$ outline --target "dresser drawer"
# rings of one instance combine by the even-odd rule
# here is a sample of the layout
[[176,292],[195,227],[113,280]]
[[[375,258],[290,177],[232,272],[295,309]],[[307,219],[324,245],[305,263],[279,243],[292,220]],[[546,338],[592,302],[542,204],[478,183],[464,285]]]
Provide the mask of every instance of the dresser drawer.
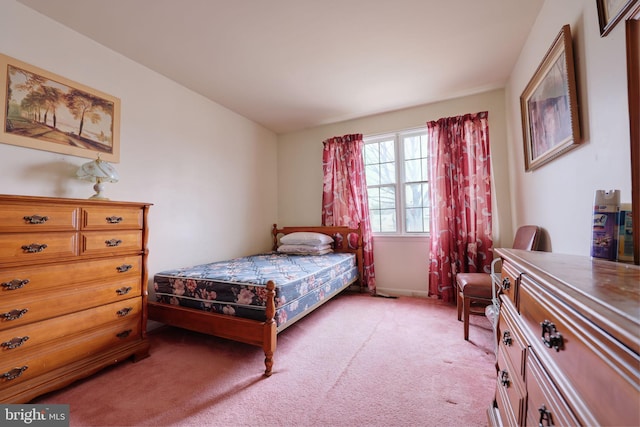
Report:
[[45,205],[39,206],[32,204],[2,204],[0,207],[0,232],[27,232],[50,231],[68,231],[75,230],[78,225],[79,208],[72,206],[65,206]]
[[519,374],[515,373],[513,367],[507,362],[507,358],[503,351],[499,347],[498,354],[498,374],[496,390],[496,403],[498,407],[501,419],[502,425],[507,426],[518,426],[523,422],[524,416],[526,395],[524,386],[520,378]]
[[588,425],[640,425],[640,412],[638,408],[640,381],[640,360],[638,356],[584,316],[568,307],[560,297],[553,293],[553,288],[542,285],[525,275],[522,279],[520,291],[521,304],[520,309],[528,341],[547,371],[562,372],[562,375],[554,376],[555,383],[563,394],[581,423]]
[[14,298],[8,302],[0,299],[0,330],[3,330],[91,308],[100,305],[123,300],[141,295],[141,277],[130,277],[107,283],[94,283],[89,285],[64,287],[51,292],[44,292],[37,298],[27,296],[23,298]]
[[142,297],[137,297],[113,303],[71,314],[10,329],[0,331],[0,358],[30,351],[48,343],[69,337],[111,322],[122,320],[126,317],[138,317],[142,307]]
[[498,340],[498,346],[510,363],[514,370],[513,375],[518,374],[522,382],[525,378],[525,366],[527,345],[520,329],[517,325],[511,313],[515,312],[515,308],[512,304],[510,300],[506,300],[501,307],[497,334]]
[[66,257],[72,257],[77,255],[77,233],[73,232],[52,232],[50,233],[22,233],[0,234],[0,263],[22,262],[26,262],[30,261],[35,262]]
[[577,426],[581,424],[578,421],[535,356],[532,354],[527,360],[526,369],[528,398],[526,414],[526,426]]
[[519,284],[520,278],[521,273],[511,264],[507,261],[503,261],[502,265],[501,274],[502,281],[501,284],[502,299],[508,298],[517,309],[518,307],[518,303],[517,292]]
[[117,346],[142,339],[141,334],[141,320],[131,317],[122,320],[104,325],[100,328],[89,331],[66,340],[59,340],[53,345],[30,352],[13,356],[5,355],[0,359],[0,395],[2,395],[3,389],[14,386],[28,380],[84,358],[88,358],[101,352],[110,350]]
[[108,232],[101,231],[97,232],[83,232],[81,236],[81,255],[114,254],[142,250],[142,231],[138,230],[115,230]]
[[141,277],[142,267],[142,256],[136,255],[134,256],[123,256],[98,260],[82,260],[60,264],[13,268],[0,270],[0,299],[6,302],[13,298],[21,297],[28,294],[33,297],[54,288],[97,281],[113,281],[120,280],[125,277]]
[[90,207],[83,207],[82,220],[82,228],[86,230],[121,229],[143,229],[143,211],[138,207],[126,207],[122,206],[106,207],[100,206]]

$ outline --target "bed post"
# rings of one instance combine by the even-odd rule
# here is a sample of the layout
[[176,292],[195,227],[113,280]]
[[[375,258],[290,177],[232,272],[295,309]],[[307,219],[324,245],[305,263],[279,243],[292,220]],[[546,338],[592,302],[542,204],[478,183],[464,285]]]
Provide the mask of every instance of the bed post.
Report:
[[272,239],[273,241],[272,246],[272,250],[275,251],[278,249],[278,233],[277,224],[273,224],[272,231]]
[[264,375],[268,377],[272,375],[273,357],[276,348],[277,330],[275,319],[275,283],[270,280],[266,286],[267,291],[266,310],[265,312],[266,316],[264,327],[263,348],[265,355],[265,371]]

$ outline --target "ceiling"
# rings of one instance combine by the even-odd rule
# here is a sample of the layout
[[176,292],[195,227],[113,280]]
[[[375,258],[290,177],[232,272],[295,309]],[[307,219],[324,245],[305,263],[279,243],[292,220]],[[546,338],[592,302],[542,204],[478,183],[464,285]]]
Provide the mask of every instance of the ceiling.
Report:
[[277,133],[286,133],[310,127],[401,109],[504,87],[544,0],[108,0],[18,0],[24,4],[113,50],[250,119]]

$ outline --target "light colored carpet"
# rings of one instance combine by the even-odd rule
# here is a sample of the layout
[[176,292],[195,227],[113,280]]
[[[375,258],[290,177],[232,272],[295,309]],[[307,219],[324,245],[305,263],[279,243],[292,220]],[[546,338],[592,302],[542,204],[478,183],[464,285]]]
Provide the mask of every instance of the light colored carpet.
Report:
[[486,412],[493,397],[496,381],[491,326],[484,316],[471,316],[470,341],[463,340],[462,323],[457,321],[455,307],[432,300],[406,297],[395,299],[378,298],[356,293],[343,293],[279,335],[273,374],[270,378],[263,378],[263,354],[260,348],[169,327],[162,327],[150,333],[151,356],[137,363],[126,361],[61,390],[38,398],[31,403],[70,404],[72,426],[482,426],[487,425]]

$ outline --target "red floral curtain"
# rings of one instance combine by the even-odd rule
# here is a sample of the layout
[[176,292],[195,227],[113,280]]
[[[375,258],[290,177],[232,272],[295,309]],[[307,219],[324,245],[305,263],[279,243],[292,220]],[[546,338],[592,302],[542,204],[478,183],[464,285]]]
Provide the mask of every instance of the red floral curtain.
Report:
[[455,275],[459,272],[489,272],[492,259],[492,222],[490,152],[488,122],[488,112],[480,113],[442,119],[427,123],[430,158],[429,173],[431,196],[431,238],[429,272],[429,295],[435,295],[447,302],[455,301]]
[[328,226],[348,226],[355,229],[361,223],[364,249],[364,271],[363,284],[374,294],[376,288],[375,279],[373,249],[373,239],[370,220],[363,154],[364,144],[362,134],[353,134],[328,139],[323,142],[323,170],[324,176],[323,183],[322,224]]

